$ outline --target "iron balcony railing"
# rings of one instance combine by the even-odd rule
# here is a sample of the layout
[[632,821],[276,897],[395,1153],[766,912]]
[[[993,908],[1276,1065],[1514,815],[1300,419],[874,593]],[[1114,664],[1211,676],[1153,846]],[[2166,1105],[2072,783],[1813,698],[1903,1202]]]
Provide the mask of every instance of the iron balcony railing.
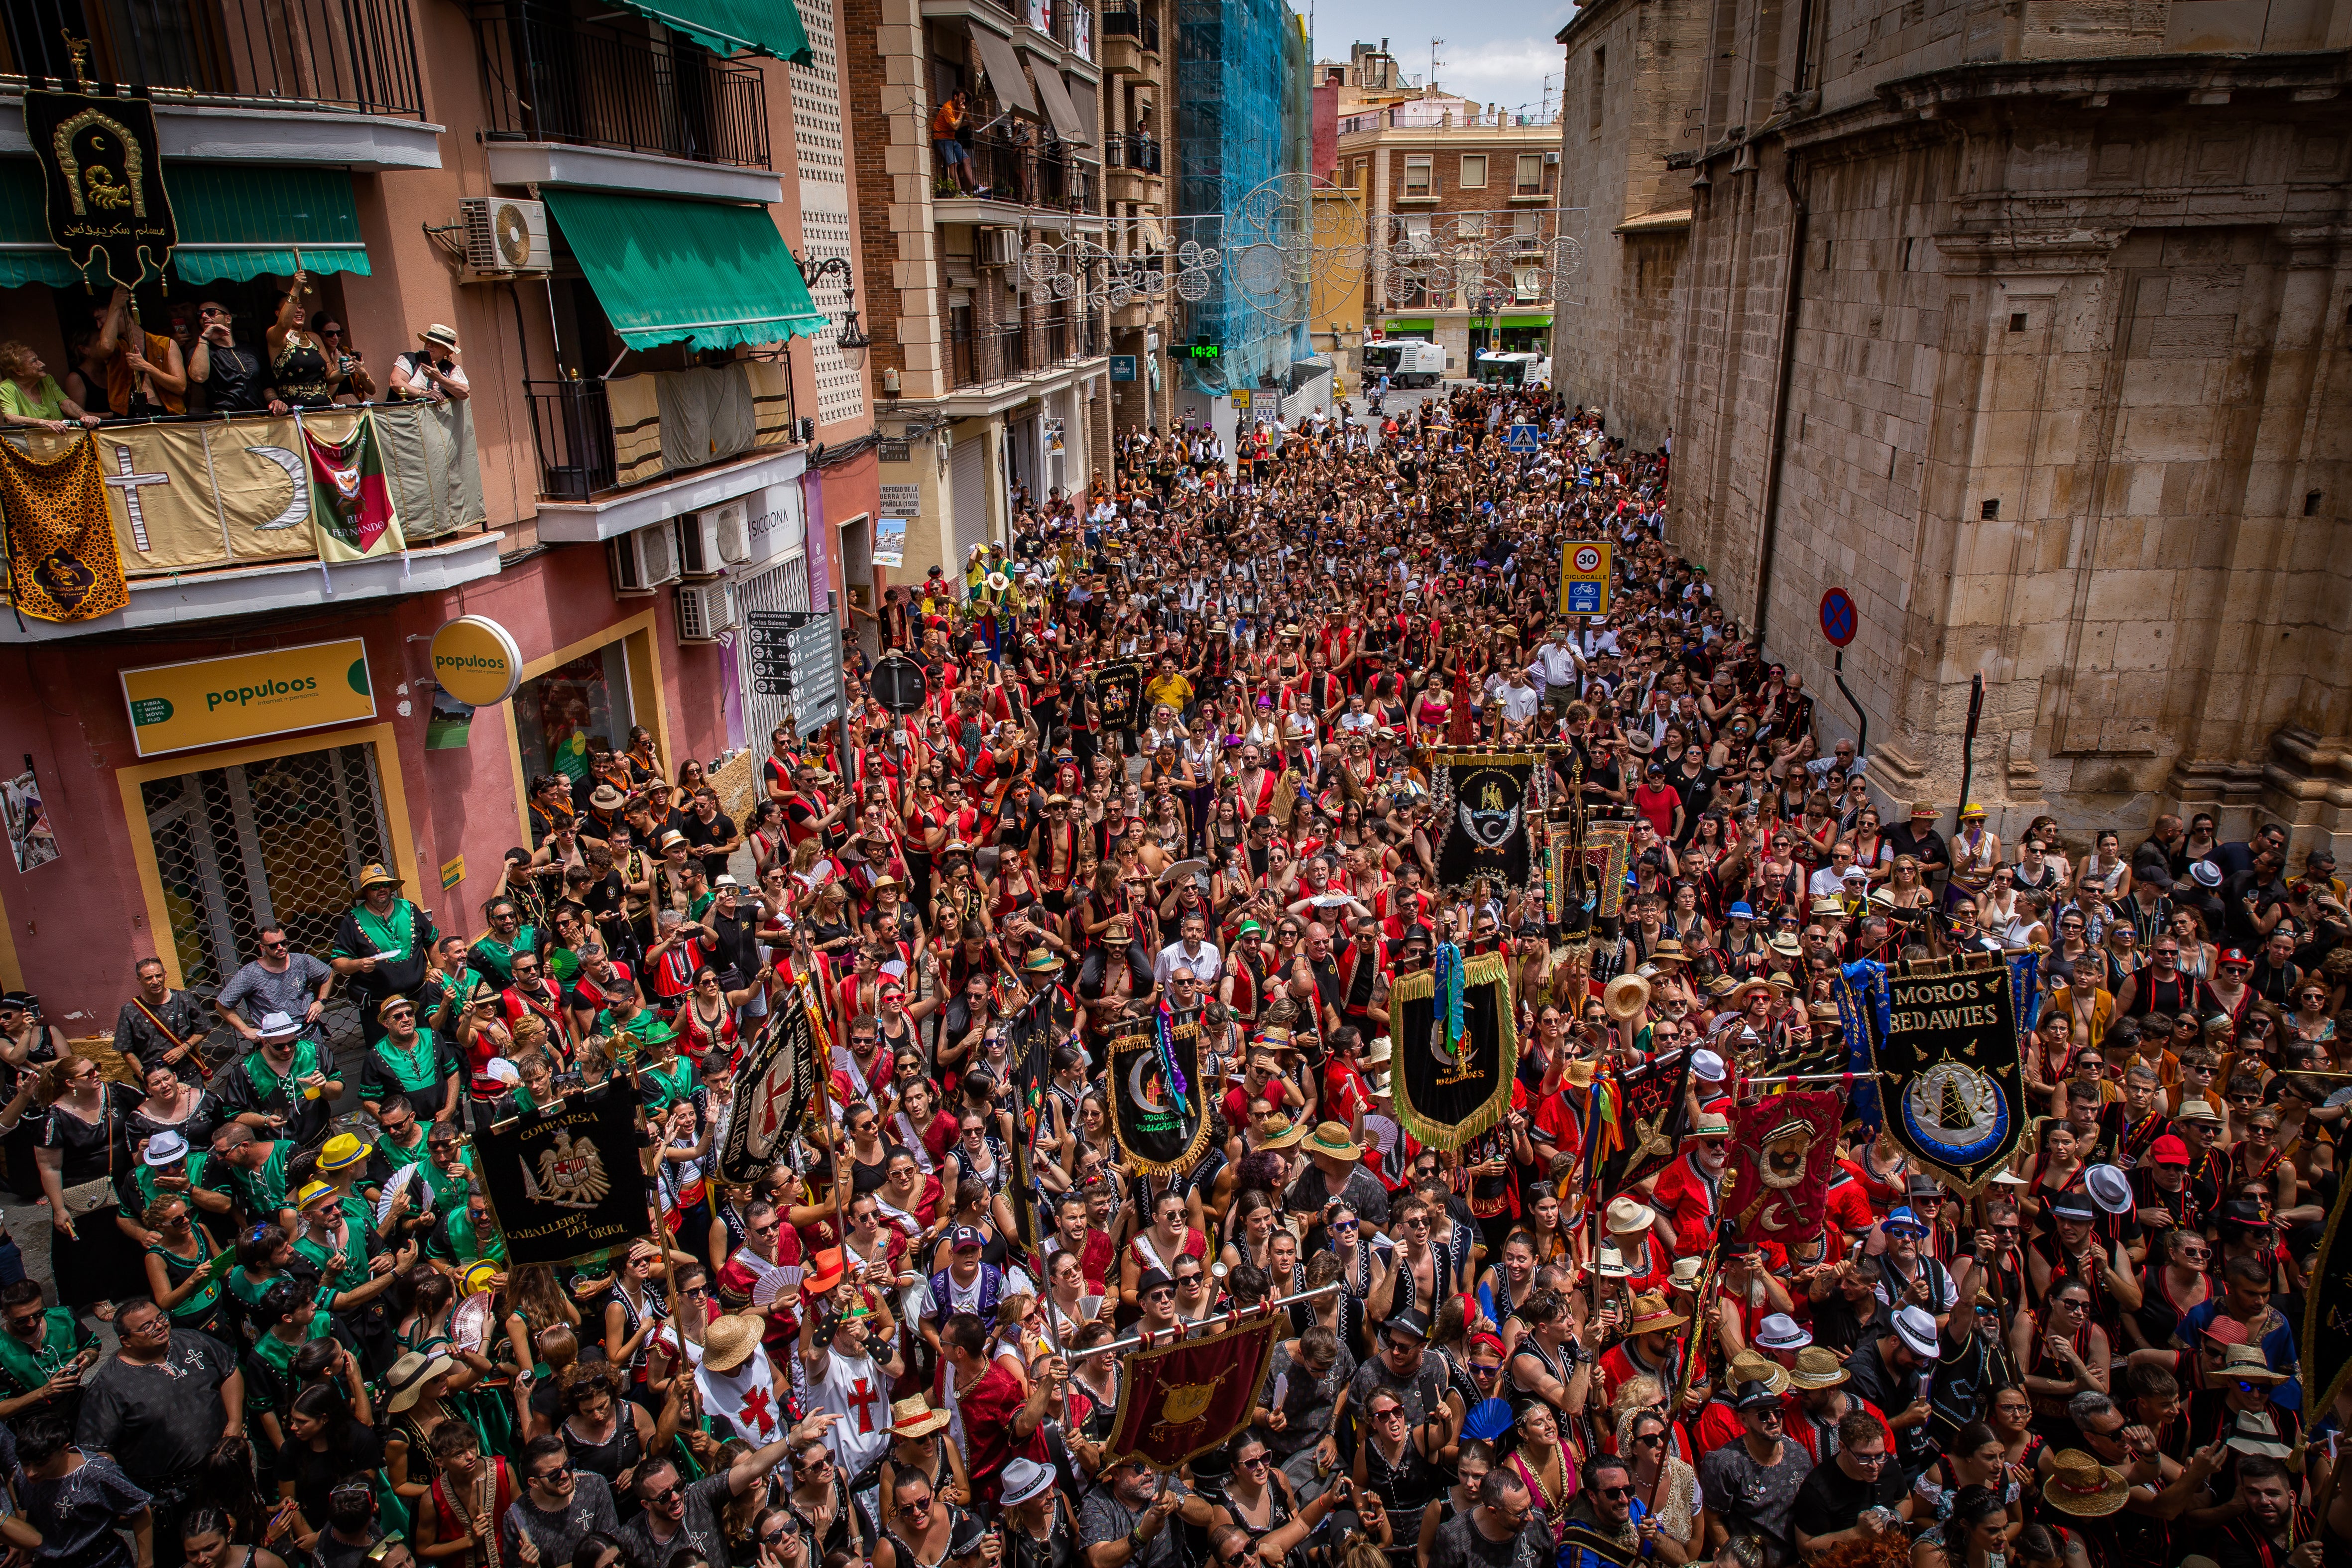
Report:
[[[1101,165],[1095,160],[1078,158],[1057,142],[1045,146],[992,134],[976,135],[969,147],[974,184],[988,190],[992,200],[1055,211],[1087,212],[1095,210]],[[942,195],[961,195],[943,167],[940,169]]]
[[1108,166],[1150,175],[1161,174],[1161,148],[1158,139],[1139,132],[1108,137]]
[[524,382],[541,476],[539,494],[551,500],[579,501],[616,488],[614,447],[608,401],[602,381],[570,379]]
[[176,97],[305,110],[329,110],[422,118],[423,101],[416,43],[407,0],[10,0],[0,7],[0,76],[9,87],[30,82],[69,87],[77,78],[69,45],[88,44],[84,69],[98,84],[146,89],[166,102]]
[[698,162],[760,168],[771,166],[765,89],[757,68],[731,64],[674,35],[662,46],[592,24],[574,22],[562,7],[523,0],[485,0],[473,12],[488,108],[488,135],[493,140],[538,141],[608,148]]
[[[609,397],[604,381],[584,376],[551,380],[527,380],[523,383],[541,473],[540,495],[548,500],[582,501],[621,488]],[[648,471],[642,463],[633,473],[631,486],[670,479],[690,468],[660,466]],[[696,467],[709,467],[740,458],[743,451],[730,449]],[[791,380],[788,374],[782,383],[787,396],[784,417],[787,427],[797,428],[790,398]],[[727,363],[688,372],[690,375],[714,376],[731,373]]]
[[944,331],[950,390],[979,388],[1051,370],[1060,365],[1101,354],[1103,336],[1088,316],[1054,316],[992,328],[948,328]]

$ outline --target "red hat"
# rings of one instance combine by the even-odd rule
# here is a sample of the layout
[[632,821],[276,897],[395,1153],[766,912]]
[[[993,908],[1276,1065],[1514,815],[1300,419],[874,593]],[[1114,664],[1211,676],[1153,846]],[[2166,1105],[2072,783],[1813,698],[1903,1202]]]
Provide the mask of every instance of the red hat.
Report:
[[2231,964],[2251,964],[2251,960],[2242,949],[2236,947],[2223,949],[2219,957],[2218,963]]
[[2176,1135],[2168,1133],[2156,1139],[2150,1149],[2150,1158],[2154,1163],[2184,1166],[2189,1163],[2189,1154],[2185,1142]]

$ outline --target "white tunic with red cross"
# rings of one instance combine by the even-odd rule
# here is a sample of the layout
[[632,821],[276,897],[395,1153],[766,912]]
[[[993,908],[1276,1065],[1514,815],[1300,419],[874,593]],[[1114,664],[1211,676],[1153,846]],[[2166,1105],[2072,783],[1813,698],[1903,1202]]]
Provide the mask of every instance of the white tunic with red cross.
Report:
[[836,1412],[844,1418],[826,1428],[825,1438],[845,1474],[856,1475],[891,1442],[887,1378],[870,1357],[851,1359],[835,1349],[828,1352],[825,1375],[810,1388],[811,1413]]

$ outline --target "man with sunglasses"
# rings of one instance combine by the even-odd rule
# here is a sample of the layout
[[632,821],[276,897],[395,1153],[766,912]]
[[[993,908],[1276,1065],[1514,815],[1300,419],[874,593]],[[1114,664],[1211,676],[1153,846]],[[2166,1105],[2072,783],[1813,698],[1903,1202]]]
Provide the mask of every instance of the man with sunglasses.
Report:
[[1704,1511],[1706,1538],[1711,1542],[1742,1536],[1760,1539],[1769,1562],[1788,1562],[1794,1556],[1790,1539],[1790,1514],[1811,1470],[1803,1450],[1783,1437],[1783,1401],[1765,1382],[1750,1381],[1738,1386],[1732,1400],[1742,1427],[1740,1437],[1701,1457],[1696,1468],[1706,1503]]
[[1848,1412],[1837,1424],[1838,1443],[1834,1454],[1811,1468],[1789,1513],[1792,1537],[1800,1552],[1810,1557],[1844,1545],[1876,1541],[1913,1517],[1916,1498],[1895,1464],[1885,1432],[1876,1414],[1859,1408]]
[[514,1561],[521,1540],[528,1537],[541,1565],[571,1563],[583,1538],[591,1531],[612,1536],[620,1528],[610,1488],[603,1475],[572,1465],[566,1442],[558,1432],[534,1438],[523,1447],[520,1465],[524,1486],[501,1520],[501,1561]]
[[1474,1506],[1444,1521],[1438,1528],[1429,1553],[1429,1568],[1528,1568],[1557,1563],[1560,1568],[1572,1568],[1568,1556],[1556,1545],[1550,1526],[1537,1510],[1530,1489],[1512,1468],[1497,1465],[1480,1482]]
[[318,1038],[317,1026],[335,976],[331,966],[307,952],[294,951],[285,927],[272,923],[257,932],[257,956],[240,967],[216,995],[214,1005],[223,1018],[248,1043],[259,1044],[263,1019],[279,1013],[300,1021],[300,1031],[306,1037]]
[[650,1458],[638,1466],[633,1487],[645,1511],[619,1529],[615,1537],[634,1549],[637,1563],[667,1563],[678,1546],[689,1547],[711,1568],[737,1568],[721,1516],[730,1503],[756,1483],[763,1483],[798,1443],[820,1435],[840,1416],[833,1413],[818,1413],[771,1443],[740,1456],[729,1467],[688,1484],[667,1455]]

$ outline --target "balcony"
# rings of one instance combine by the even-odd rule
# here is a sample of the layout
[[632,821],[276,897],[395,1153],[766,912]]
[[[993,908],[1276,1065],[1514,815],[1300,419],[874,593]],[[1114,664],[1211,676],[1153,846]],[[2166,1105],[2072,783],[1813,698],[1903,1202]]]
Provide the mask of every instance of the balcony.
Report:
[[1107,197],[1111,201],[1160,205],[1164,200],[1164,182],[1161,177],[1161,147],[1158,140],[1139,132],[1109,137]]
[[[338,163],[364,170],[439,166],[438,127],[425,124],[416,41],[405,0],[15,0],[0,11],[0,94],[20,93],[26,84],[66,85],[76,79],[67,39],[89,44],[83,69],[102,88],[125,87],[152,94],[163,154],[221,161]],[[0,98],[0,154],[30,153],[15,102]]]
[[1056,316],[996,328],[950,328],[944,331],[950,391],[980,391],[1045,374],[1106,353],[1100,331],[1090,317]]
[[1146,13],[1139,0],[1113,0],[1102,9],[1099,50],[1103,69],[1115,74],[1132,74],[1145,71],[1157,64],[1160,43],[1159,18]]
[[990,194],[980,197],[963,195],[943,168],[935,165],[935,191],[940,222],[1017,222],[1018,214],[989,208],[1087,214],[1099,211],[1101,165],[1094,160],[1078,157],[1056,141],[1041,147],[1035,142],[987,134],[975,137],[970,147],[973,182]]
[[585,377],[524,382],[541,476],[539,491],[543,502],[582,504],[657,487],[789,446],[796,436],[788,366],[775,360],[740,360],[675,373],[644,374],[604,380]]
[[[94,434],[101,464],[136,507],[124,506],[118,526],[130,602],[107,616],[72,623],[12,622],[16,640],[50,640],[316,608],[322,599],[320,533],[298,474],[303,441],[292,417],[256,415],[106,421]],[[402,404],[375,406],[375,434],[399,519],[399,536],[373,539],[362,552],[348,545],[326,569],[335,604],[446,589],[497,574],[502,534],[488,531],[478,464],[472,460],[471,404]],[[304,423],[325,440],[344,440],[361,416],[356,408],[310,411]],[[17,432],[11,438],[38,458],[62,451],[70,437]]]
[[[475,7],[473,17],[488,106],[486,139],[491,149],[494,178],[503,184],[548,183],[551,148],[582,148],[730,169],[767,171],[771,163],[763,79],[756,67],[728,63],[698,46],[674,37],[666,46],[572,18],[567,9],[534,0],[488,0]],[[731,191],[679,190],[667,174],[649,174],[642,180],[616,174],[552,183],[610,184],[700,195],[730,195]],[[761,174],[762,189],[774,184]]]

